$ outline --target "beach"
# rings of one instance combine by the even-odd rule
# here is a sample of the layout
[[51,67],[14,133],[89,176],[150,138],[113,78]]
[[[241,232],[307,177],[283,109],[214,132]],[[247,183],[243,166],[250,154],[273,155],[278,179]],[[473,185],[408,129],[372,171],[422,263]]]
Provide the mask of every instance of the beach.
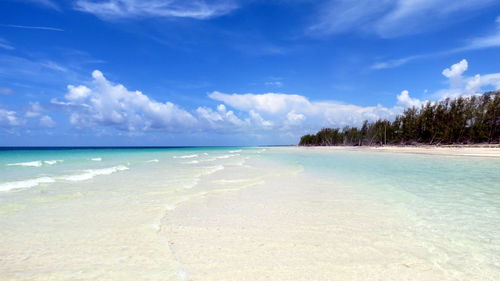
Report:
[[[100,150],[3,153],[2,176],[0,200],[0,280],[400,280],[496,280],[500,271],[499,244],[500,163],[498,148],[386,148],[310,147],[254,147],[250,148],[204,148],[141,150]],[[35,179],[43,177],[52,179],[36,182],[19,179],[30,175]],[[63,160],[52,165],[45,161]]]

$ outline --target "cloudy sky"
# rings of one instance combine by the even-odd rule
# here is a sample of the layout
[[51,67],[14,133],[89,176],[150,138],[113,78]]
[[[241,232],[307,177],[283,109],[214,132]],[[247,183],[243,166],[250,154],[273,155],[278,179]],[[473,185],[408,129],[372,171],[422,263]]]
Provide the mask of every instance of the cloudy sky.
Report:
[[496,0],[323,0],[3,0],[0,4],[0,146],[45,145],[219,145],[295,144],[302,134],[313,132],[322,127],[357,126],[365,119],[392,118],[406,108],[448,97],[473,94],[500,88],[500,2]]

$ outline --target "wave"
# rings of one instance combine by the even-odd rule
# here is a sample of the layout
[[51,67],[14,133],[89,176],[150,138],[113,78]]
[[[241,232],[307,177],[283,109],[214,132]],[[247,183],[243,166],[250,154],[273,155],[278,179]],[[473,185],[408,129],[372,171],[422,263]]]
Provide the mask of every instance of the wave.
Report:
[[193,154],[191,155],[175,156],[173,156],[173,158],[178,159],[182,159],[195,158],[199,156],[197,154]]
[[84,173],[81,174],[64,176],[60,177],[60,179],[70,181],[81,181],[88,180],[100,175],[109,175],[116,172],[121,171],[128,170],[129,168],[125,166],[121,165],[117,166],[113,167],[100,169],[92,170],[88,170]]
[[185,163],[188,164],[196,164],[200,162],[201,161],[195,160],[188,162]]
[[239,154],[229,154],[225,155],[215,157],[218,159],[225,159],[241,155]]
[[0,191],[8,191],[14,189],[31,188],[43,183],[52,183],[56,181],[53,178],[49,177],[38,177],[40,178],[35,178],[31,179],[18,181],[8,182],[1,184],[0,185]]
[[32,162],[28,162],[12,163],[6,165],[8,166],[17,166],[34,167],[38,167],[42,166],[42,161],[30,161]]
[[229,153],[238,153],[243,151],[241,150],[233,150],[229,151]]
[[62,160],[47,160],[43,161],[45,163],[43,164],[53,165],[64,161]]
[[102,158],[98,157],[99,158],[92,158],[89,160],[94,161],[102,161]]
[[183,185],[183,188],[188,189],[190,189],[196,186],[196,184],[197,186],[200,180],[199,178],[195,178],[192,182],[186,183]]
[[155,163],[160,161],[157,159],[154,159],[146,161],[146,163]]
[[216,172],[224,169],[224,166],[222,165],[216,165],[218,166],[214,166],[206,167],[202,174],[204,176],[212,174]]

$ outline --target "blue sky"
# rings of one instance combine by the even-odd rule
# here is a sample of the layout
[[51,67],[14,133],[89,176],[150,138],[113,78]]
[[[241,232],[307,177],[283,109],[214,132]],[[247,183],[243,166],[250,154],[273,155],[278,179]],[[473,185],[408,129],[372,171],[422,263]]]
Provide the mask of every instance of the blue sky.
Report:
[[407,107],[458,95],[469,95],[500,88],[500,3],[494,0],[456,1],[432,0],[327,0],[323,1],[301,0],[162,0],[5,0],[0,2],[0,145],[241,145],[297,143],[300,135],[325,127],[357,126],[365,119],[392,118]]

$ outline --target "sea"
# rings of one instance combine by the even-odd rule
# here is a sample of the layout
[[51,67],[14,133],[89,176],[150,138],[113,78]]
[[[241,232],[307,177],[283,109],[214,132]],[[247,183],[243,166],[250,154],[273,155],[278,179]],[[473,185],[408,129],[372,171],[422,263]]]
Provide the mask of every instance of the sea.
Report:
[[[347,190],[385,208],[371,210],[359,209],[370,213],[375,224],[389,219],[396,228],[375,233],[370,249],[376,251],[392,251],[404,259],[419,261],[442,273],[446,280],[500,280],[500,159],[488,157],[411,154],[349,149],[327,150],[292,147],[151,147],[109,148],[87,147],[35,148],[0,148],[0,280],[190,280],[169,244],[169,238],[164,231],[167,215],[190,200],[233,193],[259,186],[261,190],[279,188],[286,192],[287,184],[276,185],[276,175],[292,175],[301,177],[294,189],[303,188],[314,194],[316,184],[320,182],[323,195],[327,186],[327,196],[335,197],[336,192]],[[376,245],[380,235],[394,238],[394,245]],[[357,247],[354,241],[344,241],[351,247]],[[400,245],[404,235],[408,247]]]

